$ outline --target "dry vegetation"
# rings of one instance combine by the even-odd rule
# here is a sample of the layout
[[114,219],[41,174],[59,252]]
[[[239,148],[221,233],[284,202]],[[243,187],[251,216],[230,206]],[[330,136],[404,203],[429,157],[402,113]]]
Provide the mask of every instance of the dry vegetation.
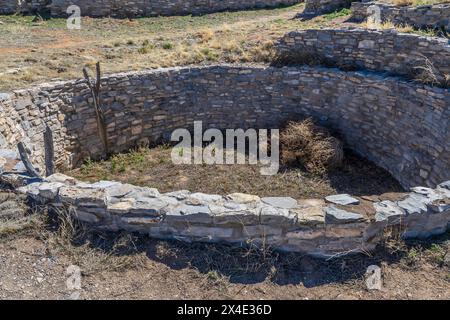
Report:
[[319,17],[313,20],[304,22],[292,18],[302,9],[302,5],[271,10],[261,10],[212,14],[199,17],[158,17],[129,20],[82,18],[82,30],[67,30],[65,19],[53,19],[33,22],[33,17],[11,16],[0,16],[0,91],[29,86],[31,83],[62,79],[80,78],[82,66],[92,66],[97,61],[101,61],[104,73],[193,64],[208,64],[220,62],[233,63],[269,62],[271,58],[273,41],[289,30],[324,27],[340,24],[350,12]]
[[300,122],[290,122],[281,132],[280,138],[281,152],[281,159],[283,164],[288,165],[300,165],[309,172],[315,174],[324,174],[332,170],[342,166],[344,156],[343,145],[341,141],[331,135],[325,128],[315,125],[312,119],[307,119]]
[[[159,17],[125,20],[105,18],[101,19],[82,18],[82,30],[68,30],[64,19],[37,20],[32,17],[14,16],[0,16],[0,91],[4,91],[27,87],[34,83],[80,78],[82,66],[93,67],[96,61],[101,61],[104,73],[109,73],[193,64],[234,63],[266,63],[273,62],[274,56],[273,43],[287,32],[297,29],[336,27],[343,27],[353,25],[347,21],[351,13],[349,9],[345,9],[304,21],[292,18],[303,10],[304,3],[291,7],[275,9],[211,14],[198,17]],[[411,28],[408,32],[425,33]],[[431,31],[425,31],[429,35],[433,35]]]
[[393,3],[394,4],[398,6],[413,6],[430,5],[439,4],[450,3],[450,0],[386,0],[385,2]]
[[88,161],[80,168],[66,173],[79,179],[88,181],[109,180],[115,180],[142,186],[154,187],[163,192],[186,189],[195,192],[201,192],[225,195],[236,192],[240,192],[262,196],[290,196],[297,199],[322,197],[328,195],[338,193],[348,193],[356,195],[369,195],[403,191],[398,183],[385,171],[366,161],[348,152],[341,168],[322,175],[307,173],[302,167],[281,166],[279,173],[273,176],[264,176],[260,174],[261,165],[175,165],[171,160],[171,148],[167,146],[160,146],[155,148],[141,148],[128,153],[112,156],[109,160],[98,162]]

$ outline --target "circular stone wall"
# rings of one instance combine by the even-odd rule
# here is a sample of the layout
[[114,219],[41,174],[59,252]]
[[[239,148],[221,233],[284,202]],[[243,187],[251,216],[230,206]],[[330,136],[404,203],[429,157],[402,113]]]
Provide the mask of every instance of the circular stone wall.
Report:
[[[234,194],[224,196],[179,191],[163,194],[154,189],[107,181],[89,184],[58,174],[18,189],[36,202],[69,212],[78,219],[98,229],[140,232],[157,238],[264,245],[283,250],[304,252],[319,256],[331,256],[371,250],[382,240],[385,230],[394,226],[405,237],[425,237],[445,232],[450,225],[450,182],[435,184],[449,179],[449,109],[450,91],[365,73],[347,72],[329,69],[287,67],[283,68],[218,65],[220,66],[174,68],[142,72],[111,75],[103,78],[101,100],[105,111],[111,152],[121,152],[143,141],[154,142],[167,139],[175,128],[191,128],[194,121],[202,120],[205,128],[277,128],[286,121],[310,116],[337,132],[352,149],[391,172],[404,186],[429,185],[435,188],[416,187],[409,193],[392,196],[358,197],[340,195],[319,199],[298,200],[285,197],[260,198],[256,195]],[[101,154],[102,145],[98,137],[95,116],[89,91],[84,81],[70,81],[42,85],[36,88],[0,95],[0,148],[13,149],[18,141],[25,141],[35,163],[43,164],[43,132],[47,124],[53,131],[58,166],[74,166],[87,157],[95,157]]]
[[[106,116],[111,152],[124,152],[144,140],[151,143],[169,139],[171,132],[178,128],[192,128],[194,120],[202,120],[204,128],[277,128],[288,120],[310,117],[337,132],[353,150],[387,170],[405,187],[422,185],[434,187],[443,181],[450,179],[450,135],[449,130],[450,108],[450,91],[371,74],[314,68],[281,68],[220,65],[219,66],[174,68],[112,75],[103,78],[101,99]],[[74,167],[87,157],[96,158],[101,154],[102,145],[98,136],[94,110],[90,102],[90,94],[84,81],[70,81],[45,85],[0,96],[0,141],[6,147],[14,147],[19,140],[24,140],[31,150],[35,163],[43,164],[43,131],[47,123],[54,131],[57,166]]]

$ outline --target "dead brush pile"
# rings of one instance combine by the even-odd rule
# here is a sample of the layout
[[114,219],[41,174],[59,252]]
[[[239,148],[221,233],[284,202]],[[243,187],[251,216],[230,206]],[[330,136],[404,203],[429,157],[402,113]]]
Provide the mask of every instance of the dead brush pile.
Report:
[[312,119],[307,119],[300,122],[289,122],[285,128],[280,133],[281,160],[284,165],[301,165],[310,173],[321,175],[342,165],[344,156],[343,145],[341,141],[331,135],[325,128],[315,125]]

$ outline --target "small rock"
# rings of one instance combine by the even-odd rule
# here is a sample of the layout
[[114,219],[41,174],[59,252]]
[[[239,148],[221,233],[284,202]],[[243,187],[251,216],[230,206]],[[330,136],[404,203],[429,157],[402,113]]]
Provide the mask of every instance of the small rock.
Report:
[[6,159],[19,160],[19,156],[18,156],[17,152],[14,151],[9,149],[0,149],[0,157],[2,157]]
[[194,203],[197,201],[201,204],[207,203],[211,203],[219,201],[222,199],[222,196],[218,195],[207,194],[201,193],[194,193],[190,195],[188,199]]
[[365,276],[366,276],[366,281],[365,279],[366,286],[368,290],[381,290],[382,288],[382,274],[381,269],[379,266],[375,265],[370,265],[367,269]]
[[0,158],[0,172],[1,174],[4,170],[4,168],[3,170],[4,166],[7,162],[5,158],[1,157]]
[[397,202],[397,205],[404,210],[405,210],[408,215],[411,214],[423,213],[427,211],[427,208],[426,203],[430,202],[430,200],[426,197],[422,195],[414,193],[411,193],[406,199]]
[[180,191],[169,192],[171,193],[166,193],[165,196],[173,197],[174,198],[178,200],[185,200],[191,193],[190,191],[186,190],[178,190]]
[[444,257],[444,265],[448,267],[450,267],[450,252],[447,252],[445,256]]
[[444,182],[439,185],[439,187],[450,190],[450,180],[445,182]]
[[289,209],[293,208],[297,206],[297,201],[294,199],[290,197],[266,197],[261,199],[264,203],[274,207],[285,209]]
[[359,200],[354,198],[347,194],[337,194],[339,195],[334,195],[326,197],[325,200],[328,202],[341,205],[354,205],[359,204]]
[[272,225],[281,225],[279,224],[288,225],[294,225],[297,221],[297,215],[295,212],[291,212],[287,209],[283,208],[278,208],[270,206],[262,206],[260,213],[261,224]]
[[99,219],[94,215],[90,213],[81,211],[79,210],[74,210],[73,212],[73,216],[77,219],[84,222],[89,223],[95,223],[99,222]]
[[340,209],[339,209],[334,206],[330,206],[330,207],[325,208],[325,222],[328,224],[339,224],[354,223],[364,221],[365,219],[361,214],[350,212]]
[[259,196],[241,193],[234,193],[229,195],[228,194],[227,198],[237,203],[245,203],[243,204],[249,203],[261,201]]
[[376,222],[381,222],[385,221],[390,222],[394,222],[392,221],[398,222],[399,218],[405,215],[405,212],[397,206],[394,202],[390,201],[380,201],[382,202],[374,203],[374,207],[376,212],[375,217]]

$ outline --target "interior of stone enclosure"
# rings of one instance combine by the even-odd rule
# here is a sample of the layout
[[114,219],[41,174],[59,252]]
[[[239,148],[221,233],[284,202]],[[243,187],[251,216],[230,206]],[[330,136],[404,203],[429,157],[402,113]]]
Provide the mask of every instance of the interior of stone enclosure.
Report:
[[[171,132],[178,128],[192,129],[193,120],[202,120],[205,128],[277,128],[288,120],[312,117],[319,123],[335,131],[351,149],[389,171],[405,187],[421,185],[434,186],[448,179],[449,149],[448,114],[449,96],[447,90],[364,73],[305,67],[287,67],[281,68],[219,65],[221,66],[175,68],[143,72],[112,75],[103,78],[101,100],[105,110],[111,152],[123,152],[143,142],[151,144],[169,140]],[[46,85],[3,95],[0,110],[3,115],[1,125],[3,143],[10,148],[24,138],[36,164],[43,164],[43,133],[45,125],[49,125],[54,133],[57,165],[61,168],[77,166],[87,158],[98,158],[103,152],[90,95],[85,82],[80,80]]]

